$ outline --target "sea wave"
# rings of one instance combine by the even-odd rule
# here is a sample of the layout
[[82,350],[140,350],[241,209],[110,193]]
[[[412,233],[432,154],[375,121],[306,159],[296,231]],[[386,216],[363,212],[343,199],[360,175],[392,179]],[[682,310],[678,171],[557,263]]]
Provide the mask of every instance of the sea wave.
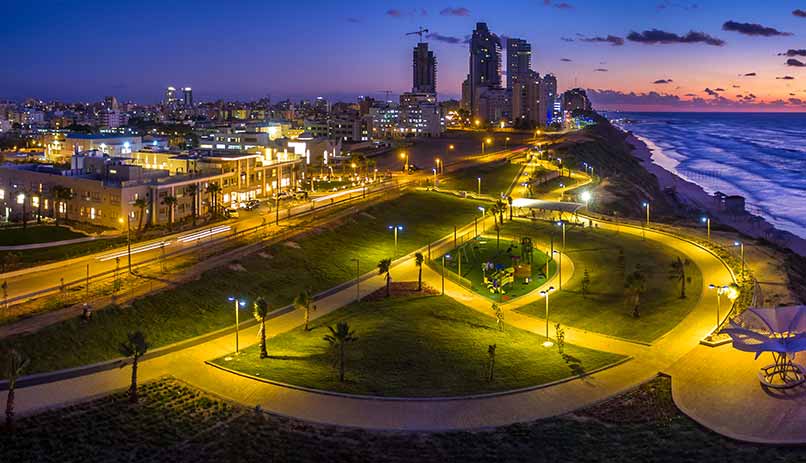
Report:
[[806,147],[803,142],[806,137],[806,114],[719,114],[671,113],[638,113],[627,115],[633,123],[626,127],[649,146],[653,151],[653,162],[687,180],[697,184],[711,194],[717,191],[744,196],[749,210],[762,216],[776,227],[806,238]]

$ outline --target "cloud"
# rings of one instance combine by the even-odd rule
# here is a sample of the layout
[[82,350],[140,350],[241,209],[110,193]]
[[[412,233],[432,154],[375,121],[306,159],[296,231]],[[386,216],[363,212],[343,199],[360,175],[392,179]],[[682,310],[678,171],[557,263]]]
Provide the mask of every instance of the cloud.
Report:
[[386,15],[394,18],[411,17],[419,15],[420,16],[428,16],[427,10],[423,9],[418,10],[416,9],[405,11],[399,9],[393,8],[386,11]]
[[669,8],[680,8],[686,10],[696,9],[700,6],[696,3],[686,2],[674,2],[670,0],[662,0],[657,6],[657,10],[663,10]]
[[793,97],[788,99],[789,103],[795,105],[802,105],[806,104],[806,101],[796,98]]
[[437,41],[449,44],[462,44],[467,43],[467,39],[462,38],[453,36],[447,36],[434,32],[435,33],[430,33],[425,36],[428,38]]
[[622,37],[615,36],[611,35],[607,35],[606,37],[596,36],[598,37],[583,37],[578,40],[582,42],[595,43],[608,43],[614,46],[620,46],[624,45],[625,41]]
[[742,23],[734,21],[727,21],[722,25],[722,30],[727,31],[731,31],[750,36],[762,36],[766,37],[777,36],[791,36],[792,33],[780,31],[774,28],[768,27],[755,23]]
[[750,72],[752,73],[747,73],[739,76],[748,77],[756,77],[757,75],[757,73],[755,72]]
[[782,53],[778,53],[778,56],[786,56],[790,57],[801,56],[806,57],[806,49],[790,49],[786,52]]
[[565,42],[574,42],[575,40],[573,38],[565,37],[561,37],[561,40]]
[[713,37],[703,32],[690,31],[685,35],[681,35],[656,29],[652,29],[639,32],[632,31],[627,37],[627,40],[640,43],[649,44],[664,44],[687,43],[702,43],[714,46],[722,46],[726,44],[723,40]]
[[404,13],[397,9],[391,9],[387,10],[386,15],[389,16],[397,18],[401,17],[405,14]]
[[759,101],[755,95],[749,94],[742,96],[737,95],[736,99],[719,96],[712,98],[703,98],[691,93],[685,95],[685,99],[677,95],[656,92],[638,93],[633,92],[627,93],[615,90],[587,89],[587,94],[596,107],[618,106],[638,109],[655,107],[704,109],[713,108],[733,109],[750,108],[763,108],[768,107],[772,108],[786,106],[799,106],[804,104],[804,99],[791,97],[787,100]]
[[685,96],[690,97],[696,97],[697,95],[692,93],[688,93],[686,94],[685,95]]
[[572,60],[567,58],[561,58],[560,61],[565,62],[572,62]]
[[555,2],[551,0],[543,0],[543,2],[544,6],[548,6],[559,9],[565,9],[567,10],[574,9],[574,6],[572,4],[565,2]]
[[598,68],[593,71],[595,72],[608,72],[608,69],[602,68]]
[[705,93],[709,95],[714,97],[718,97],[719,96],[718,92],[709,88],[706,88],[702,91]]
[[362,21],[362,19],[361,18],[353,17],[349,17],[345,19],[347,20],[346,21],[350,23],[361,23]]
[[793,58],[791,58],[787,60],[785,64],[788,66],[797,67],[806,67],[806,63],[803,62]]
[[741,86],[737,85],[732,85],[732,88],[741,88]]
[[801,9],[797,9],[793,11],[792,14],[797,17],[806,18],[806,11],[805,11]]
[[673,80],[671,79],[661,79],[653,82],[653,84],[668,84],[673,82]]
[[796,79],[792,76],[788,76],[788,75],[786,76],[776,77],[777,80],[794,80]]
[[719,92],[725,92],[725,89],[721,88],[717,88],[715,89],[714,90],[714,91]]
[[463,17],[470,16],[470,9],[463,7],[453,8],[449,7],[440,11],[440,15],[445,16],[459,16]]

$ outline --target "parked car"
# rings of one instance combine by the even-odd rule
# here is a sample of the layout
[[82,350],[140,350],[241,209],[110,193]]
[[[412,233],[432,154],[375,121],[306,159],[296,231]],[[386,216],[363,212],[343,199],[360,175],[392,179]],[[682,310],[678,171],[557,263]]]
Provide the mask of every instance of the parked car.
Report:
[[251,211],[259,207],[260,206],[260,202],[259,201],[255,199],[251,199],[241,203],[240,208]]
[[229,218],[239,218],[239,213],[237,209],[233,208],[228,208],[224,210],[224,212],[225,216]]

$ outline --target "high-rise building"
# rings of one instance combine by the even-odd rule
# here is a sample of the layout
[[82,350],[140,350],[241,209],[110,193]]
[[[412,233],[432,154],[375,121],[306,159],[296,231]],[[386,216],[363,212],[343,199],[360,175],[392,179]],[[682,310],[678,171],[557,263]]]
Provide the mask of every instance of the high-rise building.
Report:
[[501,43],[499,38],[488,29],[486,23],[479,22],[473,32],[470,43],[470,52],[468,84],[469,90],[468,101],[470,113],[475,117],[479,115],[479,98],[485,89],[496,89],[501,87]]
[[114,96],[107,96],[104,100],[104,106],[109,110],[118,110],[119,108],[119,103],[116,97]]
[[170,106],[175,104],[176,102],[176,90],[174,87],[170,86],[165,90],[163,104]]
[[557,91],[557,78],[552,74],[546,74],[542,80],[542,87],[540,107],[541,117],[545,116],[545,124],[551,124],[554,120],[556,115],[554,113],[554,101],[558,98]]
[[532,127],[541,125],[545,125],[546,117],[546,113],[541,112],[541,101],[543,97],[543,81],[537,72],[530,71],[528,75],[520,79],[513,83],[512,96],[512,102],[513,110],[512,115],[513,123],[518,127]]
[[412,93],[436,93],[436,59],[432,51],[429,50],[427,43],[420,42],[414,49],[413,56],[413,80]]
[[193,106],[193,99],[192,88],[190,87],[186,87],[182,89],[183,93],[183,105],[188,108]]
[[507,89],[514,89],[514,84],[529,77],[529,72],[531,69],[531,45],[523,39],[509,38],[507,41]]

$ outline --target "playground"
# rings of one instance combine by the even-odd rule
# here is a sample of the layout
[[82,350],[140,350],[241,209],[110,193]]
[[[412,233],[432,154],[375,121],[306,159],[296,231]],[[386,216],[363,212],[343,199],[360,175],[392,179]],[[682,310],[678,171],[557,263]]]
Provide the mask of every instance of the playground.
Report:
[[497,301],[504,302],[520,297],[538,288],[557,271],[557,262],[550,260],[545,252],[536,248],[532,238],[527,236],[501,236],[484,234],[459,246],[444,256],[445,270],[453,274],[445,276],[455,279],[459,275],[459,283],[482,295]]

